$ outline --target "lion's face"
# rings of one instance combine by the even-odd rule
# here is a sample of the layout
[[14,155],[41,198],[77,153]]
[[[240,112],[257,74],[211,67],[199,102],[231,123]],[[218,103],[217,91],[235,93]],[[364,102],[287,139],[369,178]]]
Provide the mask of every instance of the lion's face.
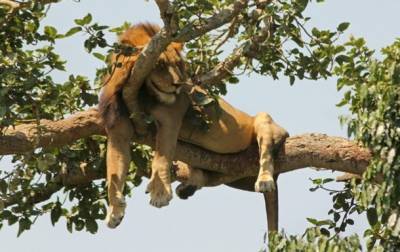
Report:
[[154,69],[151,73],[146,79],[146,86],[149,92],[153,95],[161,102],[167,104],[171,104],[175,101],[176,97],[175,97],[180,91],[183,84],[188,84],[188,79],[183,61],[179,53],[175,50],[168,50],[160,56],[160,58]]

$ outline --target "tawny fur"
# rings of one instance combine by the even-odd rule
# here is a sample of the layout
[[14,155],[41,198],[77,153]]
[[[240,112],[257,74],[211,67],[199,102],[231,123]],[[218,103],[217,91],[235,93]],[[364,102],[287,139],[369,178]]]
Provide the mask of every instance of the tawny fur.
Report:
[[[204,110],[207,116],[212,122],[208,130],[204,131],[194,128],[190,121],[183,119],[191,103],[188,94],[184,92],[179,93],[177,86],[188,81],[183,59],[180,54],[182,44],[170,44],[160,58],[154,69],[146,79],[147,92],[159,101],[146,109],[154,117],[157,128],[156,143],[152,165],[152,174],[147,189],[150,194],[151,199],[150,203],[157,207],[167,206],[172,197],[170,170],[175,153],[177,139],[200,146],[208,150],[219,153],[236,153],[249,147],[253,142],[257,142],[260,152],[260,171],[253,190],[265,193],[265,197],[272,202],[276,202],[268,207],[269,230],[277,230],[277,195],[275,189],[273,157],[272,153],[274,148],[278,148],[285,140],[288,134],[284,129],[274,122],[267,113],[260,113],[253,117],[233,107],[222,99],[218,100],[218,110],[207,106]],[[109,78],[101,93],[99,108],[104,121],[108,135],[107,170],[107,178],[110,207],[107,217],[107,222],[110,227],[116,227],[120,222],[124,214],[125,204],[122,195],[130,158],[129,145],[133,132],[128,115],[121,113],[123,104],[120,93],[137,59],[137,55],[113,57],[123,64],[117,68]],[[224,183],[229,183],[233,186],[243,188],[243,180],[235,182],[233,177],[221,174],[214,174],[187,166],[192,170],[193,178],[189,179],[181,188],[189,187],[198,188],[202,186],[212,186]],[[128,44],[139,49],[144,47],[158,30],[158,27],[150,24],[141,24],[128,29],[120,38],[121,43]],[[200,92],[206,92],[199,87],[195,87]],[[245,181],[247,187],[250,180]],[[163,95],[169,96],[167,100]]]

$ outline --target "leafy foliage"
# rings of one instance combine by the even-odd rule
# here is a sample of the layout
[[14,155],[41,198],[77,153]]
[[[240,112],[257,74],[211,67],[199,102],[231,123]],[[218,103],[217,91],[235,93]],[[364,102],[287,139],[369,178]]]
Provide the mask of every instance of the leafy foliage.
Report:
[[[352,38],[347,44],[348,52],[344,61],[340,62],[335,71],[339,75],[338,88],[346,88],[347,92],[340,105],[347,104],[353,115],[348,121],[348,133],[370,148],[373,154],[373,160],[364,176],[363,182],[354,188],[353,193],[360,208],[367,212],[368,221],[372,228],[365,231],[364,235],[369,238],[368,243],[368,248],[379,246],[388,251],[399,247],[400,221],[399,209],[400,195],[400,185],[399,181],[400,171],[400,85],[400,40],[396,40],[392,45],[382,49],[383,61],[372,58],[373,52],[366,47],[363,39]],[[377,178],[382,181],[378,185],[376,182]]]

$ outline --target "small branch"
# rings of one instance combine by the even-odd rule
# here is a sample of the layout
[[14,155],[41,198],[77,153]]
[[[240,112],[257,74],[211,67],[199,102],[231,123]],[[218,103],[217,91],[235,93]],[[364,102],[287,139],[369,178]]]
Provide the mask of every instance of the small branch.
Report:
[[227,29],[225,33],[222,35],[225,35],[218,43],[213,50],[213,54],[217,54],[215,53],[231,38],[235,35],[236,35],[235,31],[238,25],[239,18],[236,16],[232,21],[230,25]]
[[[46,186],[29,198],[27,199],[26,203],[33,204],[35,204],[46,201],[46,200],[50,199],[51,196],[63,188],[63,184],[59,183],[50,182],[46,184]],[[20,192],[18,192],[13,195],[5,199],[0,199],[4,205],[4,208],[18,204],[21,200],[22,196]]]
[[231,22],[233,18],[237,16],[247,5],[248,1],[246,0],[239,0],[236,1],[225,9],[222,10],[218,13],[209,18],[204,20],[201,24],[190,24],[184,27],[178,35],[174,37],[174,41],[179,42],[185,42],[201,36],[206,33],[213,30],[218,28],[227,23]]
[[235,68],[240,64],[240,60],[243,55],[243,48],[236,48],[233,53],[218,64],[210,71],[206,73],[199,76],[196,76],[196,80],[195,83],[198,83],[203,86],[212,85],[220,82],[224,79],[232,75],[234,68]]
[[[250,43],[246,49],[242,46],[238,47],[234,50],[232,54],[222,61],[209,72],[202,75],[196,77],[196,82],[203,86],[212,85],[219,82],[224,79],[232,75],[234,69],[239,65],[241,61],[241,57],[245,56],[250,59],[255,57],[260,54],[260,44],[272,36],[272,31],[267,27],[260,30],[260,34],[256,35],[250,39]],[[272,1],[263,1],[263,4],[268,4]],[[268,17],[264,19],[269,19]]]
[[169,1],[170,0],[155,0],[155,1],[159,8],[160,12],[161,19],[162,19],[166,30],[169,34],[173,34],[177,31],[178,27],[178,23],[175,17],[175,12],[172,7]]
[[[27,199],[26,203],[33,204],[43,202],[51,198],[51,196],[66,186],[71,186],[84,185],[89,183],[94,180],[100,179],[105,177],[105,171],[100,171],[90,170],[88,171],[75,173],[61,174],[61,173],[48,182],[45,187],[37,191]],[[5,208],[14,205],[19,204],[21,200],[21,196],[19,192],[5,199],[4,200],[0,199],[3,203]]]

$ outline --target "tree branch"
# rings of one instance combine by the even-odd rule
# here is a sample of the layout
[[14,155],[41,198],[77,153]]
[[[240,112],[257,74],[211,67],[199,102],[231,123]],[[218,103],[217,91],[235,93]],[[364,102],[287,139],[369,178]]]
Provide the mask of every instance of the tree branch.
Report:
[[[371,157],[370,152],[351,141],[338,137],[332,137],[321,134],[305,134],[288,138],[282,150],[278,153],[276,161],[276,173],[282,173],[306,167],[317,167],[357,174],[361,174],[366,168]],[[40,147],[44,148],[67,145],[78,139],[94,135],[104,135],[105,131],[100,124],[99,115],[94,108],[83,112],[79,112],[66,119],[57,121],[41,120],[40,124],[42,135],[38,136],[37,124],[24,124],[5,129],[0,136],[0,155],[14,154],[28,152]],[[180,160],[198,168],[228,174],[233,174],[239,178],[243,177],[256,176],[258,171],[258,149],[255,143],[245,151],[234,154],[219,154],[211,152],[190,144],[179,141],[176,151],[176,160]],[[154,146],[154,136],[150,135],[144,138],[134,139],[139,143]]]
[[[89,183],[94,180],[105,178],[105,171],[98,171],[91,169],[93,170],[83,171],[81,170],[72,172],[67,174],[63,174],[61,173],[53,178],[52,180],[45,185],[45,187],[38,190],[27,199],[26,203],[34,204],[42,202],[48,200],[54,194],[66,186],[71,186],[84,185]],[[3,203],[3,207],[7,208],[8,207],[20,203],[21,197],[20,192],[18,192],[13,195],[5,198],[6,199],[0,199]]]
[[[307,167],[317,167],[361,175],[365,170],[371,157],[370,152],[366,149],[361,147],[354,142],[338,137],[332,137],[322,134],[305,134],[288,138],[283,148],[277,154],[275,165],[275,173],[282,173]],[[36,148],[56,147],[70,144],[79,139],[93,135],[104,135],[105,131],[100,124],[99,115],[96,108],[74,114],[66,119],[56,121],[40,120],[41,131],[36,124],[23,124],[8,128],[0,132],[0,155],[17,154],[32,151]],[[254,177],[258,174],[259,166],[258,146],[254,144],[244,151],[236,154],[217,154],[193,145],[179,141],[176,151],[176,159],[184,162],[194,167],[225,174],[228,178],[220,180],[229,182],[246,177]],[[65,186],[83,185],[91,181],[105,177],[105,171],[91,170],[89,166],[84,172],[80,171],[67,174],[60,174],[28,200],[33,204],[47,200],[55,193]],[[5,207],[16,204],[19,199],[18,193],[3,200]],[[146,138],[134,139],[139,143],[154,146],[154,136],[150,134]],[[185,181],[185,171],[183,170],[178,180]]]
[[0,155],[16,154],[21,153],[28,152],[40,147],[53,147],[66,145],[82,138],[95,134],[105,134],[104,130],[100,125],[100,118],[96,109],[90,109],[86,111],[77,113],[67,119],[57,121],[41,120],[39,127],[36,123],[22,124],[7,128],[0,132]]
[[[269,17],[264,17],[264,25],[267,27],[260,29],[260,33],[253,36],[250,41],[246,46],[246,48],[242,45],[234,49],[231,55],[230,55],[213,68],[212,70],[206,73],[196,77],[196,82],[204,86],[211,85],[217,83],[226,78],[232,75],[233,70],[240,64],[241,57],[246,57],[250,59],[254,58],[258,55],[262,54],[260,51],[260,44],[269,39],[272,35],[272,19]],[[253,22],[257,21],[260,15],[253,14]],[[272,1],[263,1],[263,5],[269,4]],[[257,11],[258,9],[254,10]]]
[[201,36],[208,32],[218,28],[225,24],[230,22],[235,17],[247,6],[248,0],[239,0],[236,1],[225,9],[221,10],[220,12],[209,18],[202,20],[202,24],[197,24],[193,23],[186,26],[181,30],[177,36],[175,36],[173,40],[177,42],[186,42],[193,39]]

